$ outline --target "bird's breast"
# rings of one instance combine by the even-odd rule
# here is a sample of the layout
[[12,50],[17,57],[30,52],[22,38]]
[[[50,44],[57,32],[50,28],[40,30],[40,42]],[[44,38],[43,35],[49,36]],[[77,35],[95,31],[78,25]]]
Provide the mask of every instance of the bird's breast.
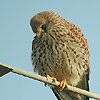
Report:
[[[70,48],[67,42],[54,40],[55,39],[50,39],[46,40],[46,38],[43,42],[43,39],[41,42],[37,42],[33,47],[32,56],[32,61],[34,65],[34,69],[35,71],[37,70],[40,75],[45,76],[49,75],[53,77],[57,78],[58,81],[62,81],[60,80],[66,79],[71,85],[74,84],[74,85],[77,84],[80,79],[80,77],[83,73],[83,69],[80,68],[81,65],[81,61],[80,63],[79,58],[75,56],[74,50],[72,50],[71,46]],[[75,82],[77,83],[73,83],[73,81]],[[80,67],[77,67],[78,66]]]

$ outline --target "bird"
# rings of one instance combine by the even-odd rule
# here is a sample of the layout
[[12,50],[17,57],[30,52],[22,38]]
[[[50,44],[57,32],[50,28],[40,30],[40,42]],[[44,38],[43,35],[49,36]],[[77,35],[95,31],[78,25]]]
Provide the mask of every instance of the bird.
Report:
[[71,92],[73,91],[64,90],[65,86],[68,90],[68,84],[75,87],[83,89],[89,91],[89,87],[90,67],[90,61],[89,63],[90,55],[89,47],[87,41],[81,30],[78,26],[74,24],[69,22],[63,18],[57,13],[53,11],[43,11],[39,13],[32,17],[30,21],[30,25],[32,29],[33,33],[35,33],[36,34],[32,42],[32,51],[31,56],[32,64],[34,67],[34,71],[38,73],[38,74],[42,76],[51,78],[54,81],[60,81],[60,85],[59,87],[53,86],[50,85],[50,87],[57,98],[59,100],[89,100],[89,97],[77,93]]

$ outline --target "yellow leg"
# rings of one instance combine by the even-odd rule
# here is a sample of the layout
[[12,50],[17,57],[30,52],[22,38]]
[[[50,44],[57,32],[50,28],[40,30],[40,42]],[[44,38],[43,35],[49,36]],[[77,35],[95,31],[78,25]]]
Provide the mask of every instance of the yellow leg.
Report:
[[60,86],[59,87],[61,92],[66,86],[67,90],[70,89],[68,87],[68,85],[65,78],[64,81],[63,79],[60,83]]
[[47,75],[47,79],[50,79],[53,80],[56,84],[57,80],[55,77],[49,77],[51,76]]
[[[59,87],[61,92],[66,86],[67,90],[69,89],[68,85],[66,81],[66,79],[65,79],[60,82],[60,86]],[[54,81],[56,84],[57,80],[55,77],[50,77],[48,74],[47,76],[47,80],[50,79]],[[47,84],[48,83],[45,83],[45,87]]]
[[[56,83],[57,81],[58,80],[54,77],[50,77],[48,74],[47,77],[47,81],[49,79],[54,80],[52,81]],[[45,88],[47,84],[48,83],[45,83]]]

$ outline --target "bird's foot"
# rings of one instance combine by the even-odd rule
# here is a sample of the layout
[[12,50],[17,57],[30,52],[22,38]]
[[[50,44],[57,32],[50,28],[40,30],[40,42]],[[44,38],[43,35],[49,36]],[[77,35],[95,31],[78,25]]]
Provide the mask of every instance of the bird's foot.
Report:
[[[54,77],[50,77],[48,74],[47,76],[47,81],[49,79],[53,80],[53,82],[57,83],[57,79]],[[45,83],[45,87],[47,84],[48,83]]]
[[47,81],[49,79],[54,80],[52,81],[56,83],[57,81],[58,80],[54,77],[50,77],[48,74],[47,77]]
[[60,83],[60,86],[59,87],[61,92],[66,86],[67,90],[69,89],[68,85],[66,81],[66,78],[64,81],[63,79]]

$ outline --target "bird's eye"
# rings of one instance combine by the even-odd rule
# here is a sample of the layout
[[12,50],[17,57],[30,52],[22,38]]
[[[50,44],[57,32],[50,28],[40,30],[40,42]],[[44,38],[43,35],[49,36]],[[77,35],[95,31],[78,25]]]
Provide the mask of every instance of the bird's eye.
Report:
[[43,31],[44,30],[46,30],[46,25],[44,23],[42,26]]

